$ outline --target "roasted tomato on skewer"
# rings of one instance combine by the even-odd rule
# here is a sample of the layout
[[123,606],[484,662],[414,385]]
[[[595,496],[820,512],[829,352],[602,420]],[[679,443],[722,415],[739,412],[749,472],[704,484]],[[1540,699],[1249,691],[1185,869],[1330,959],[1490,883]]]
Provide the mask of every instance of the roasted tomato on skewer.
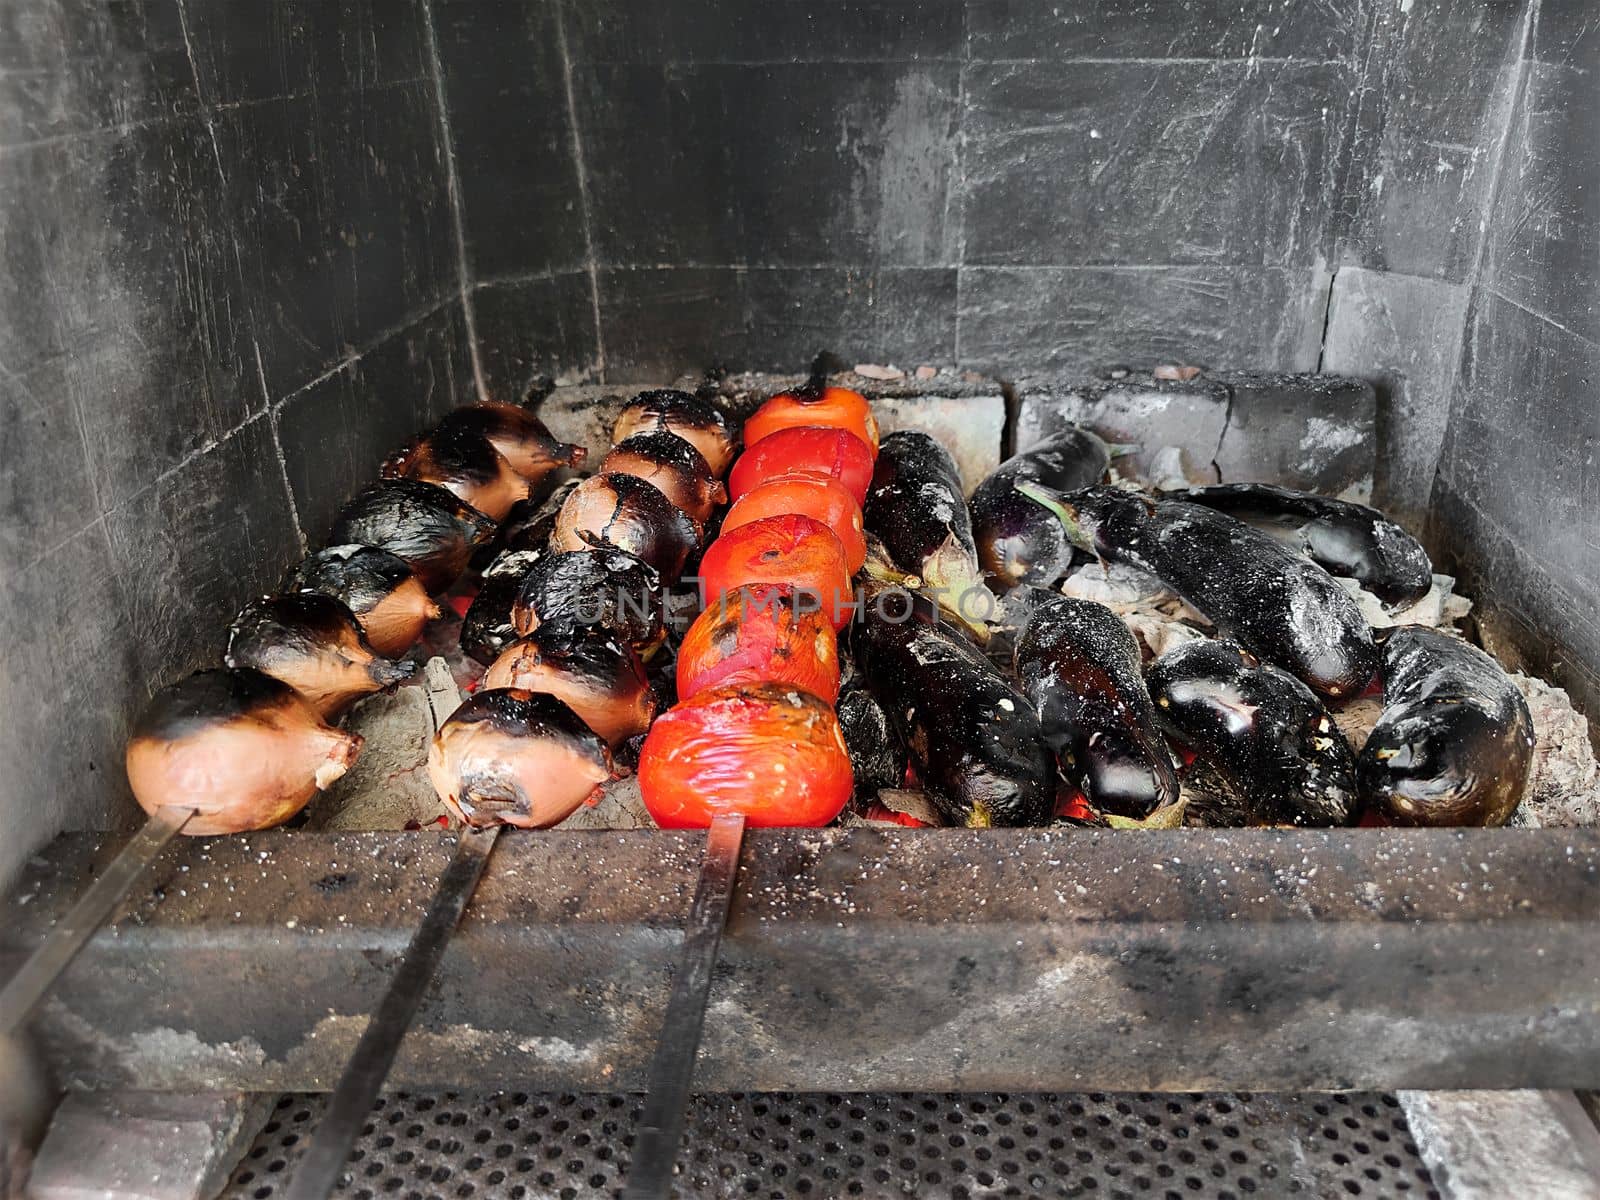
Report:
[[860,506],[844,486],[836,481],[800,475],[787,475],[774,478],[745,494],[728,511],[721,526],[723,536],[742,526],[767,517],[795,514],[811,517],[829,528],[839,540],[844,551],[846,569],[851,575],[858,571],[866,558],[866,543]]
[[879,427],[866,398],[859,393],[846,388],[823,385],[818,379],[805,385],[771,397],[745,422],[742,430],[747,449],[782,430],[800,427],[825,426],[847,430],[862,440],[876,456],[879,443]]
[[837,535],[813,518],[797,514],[766,517],[724,533],[705,551],[700,566],[702,595],[708,602],[748,585],[785,585],[820,601],[822,610],[836,630],[848,623],[853,612],[853,596],[843,548]]
[[684,700],[713,687],[767,682],[792,684],[832,704],[839,694],[840,670],[836,636],[828,617],[792,589],[751,587],[730,592],[717,599],[691,624],[677,653],[677,695]]
[[844,429],[830,426],[804,426],[785,429],[767,436],[741,454],[729,475],[728,494],[733,500],[779,476],[800,475],[835,480],[849,490],[858,505],[863,503],[873,474],[873,455],[869,446],[859,437]]

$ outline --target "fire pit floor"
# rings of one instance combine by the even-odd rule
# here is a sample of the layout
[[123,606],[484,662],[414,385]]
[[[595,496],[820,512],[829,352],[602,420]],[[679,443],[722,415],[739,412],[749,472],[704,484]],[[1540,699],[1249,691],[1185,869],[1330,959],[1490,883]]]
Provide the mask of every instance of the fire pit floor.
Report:
[[[1307,1196],[1438,1197],[1396,1100],[1388,1094],[882,1094],[840,1095],[778,1093],[701,1096],[691,1105],[678,1194],[694,1197],[949,1197],[1194,1197]],[[473,1197],[580,1200],[614,1196],[624,1177],[641,1099],[630,1095],[396,1093],[380,1099],[351,1159],[351,1175],[336,1194],[356,1200]],[[222,1193],[226,1200],[268,1200],[281,1194],[325,1105],[321,1095],[286,1095]]]

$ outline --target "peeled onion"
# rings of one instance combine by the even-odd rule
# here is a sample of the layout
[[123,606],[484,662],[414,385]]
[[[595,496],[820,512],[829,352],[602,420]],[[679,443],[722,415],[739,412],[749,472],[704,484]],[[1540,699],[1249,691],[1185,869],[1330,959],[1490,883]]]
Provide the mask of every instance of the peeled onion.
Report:
[[613,429],[613,443],[620,443],[636,434],[661,431],[675,434],[692,444],[703,455],[713,474],[719,478],[725,474],[733,456],[733,436],[721,411],[707,401],[687,392],[673,389],[658,389],[640,393],[622,411]]
[[478,693],[462,705],[443,725],[429,747],[428,764],[429,778],[442,801],[460,820],[475,826],[506,824],[522,828],[544,828],[561,822],[612,777],[611,757],[605,744],[572,710],[553,697],[514,689],[496,689]]
[[531,485],[482,433],[457,425],[436,429],[410,444],[383,463],[382,474],[384,478],[408,478],[439,485],[495,521],[502,520],[517,502],[528,499]]
[[656,486],[671,503],[702,524],[711,516],[716,506],[726,501],[727,493],[723,484],[712,472],[707,460],[693,444],[670,432],[651,432],[633,435],[615,445],[600,463],[600,471],[632,475]]
[[657,570],[670,585],[679,578],[689,554],[699,545],[701,526],[678,508],[656,487],[632,475],[607,473],[587,478],[568,496],[559,512],[550,545],[557,551],[579,550],[600,545],[611,546],[627,551]]
[[327,726],[313,707],[286,684],[254,669],[204,670],[157,693],[133,728],[126,752],[126,770],[135,798],[148,814],[170,805],[197,811],[183,831],[192,835],[228,834],[268,828],[294,817],[316,793],[344,775],[360,753],[363,737]]
[[420,637],[428,621],[440,617],[440,610],[410,566],[401,558],[385,550],[359,545],[331,546],[307,556],[285,576],[280,592],[317,592],[343,602],[352,612],[376,652],[389,658],[405,653]]
[[247,605],[231,624],[225,661],[229,667],[256,669],[291,686],[324,717],[335,715],[357,699],[407,679],[415,672],[415,663],[391,661],[376,654],[350,610],[341,602],[321,593],[303,592],[264,597]]
[[489,668],[482,681],[483,688],[512,688],[552,695],[566,704],[611,746],[646,730],[656,713],[656,699],[638,654],[618,637],[602,628],[589,626],[544,625],[528,637],[510,644]]

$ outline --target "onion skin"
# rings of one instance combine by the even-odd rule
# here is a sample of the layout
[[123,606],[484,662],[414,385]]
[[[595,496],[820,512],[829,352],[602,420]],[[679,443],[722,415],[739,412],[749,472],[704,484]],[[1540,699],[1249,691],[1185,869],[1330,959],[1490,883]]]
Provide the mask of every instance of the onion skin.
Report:
[[806,384],[768,399],[744,424],[743,437],[747,448],[782,430],[801,427],[827,426],[846,430],[863,441],[875,457],[880,450],[880,433],[878,424],[865,397],[849,389],[824,385],[820,379],[814,379]]
[[641,752],[638,773],[642,799],[661,828],[706,828],[717,814],[741,812],[752,827],[819,827],[834,819],[848,801],[853,789],[850,760],[836,717],[827,704],[816,696],[783,684],[770,683],[751,686],[736,685],[703,691],[656,718]]
[[332,728],[288,685],[254,670],[205,670],[158,692],[134,726],[126,751],[126,770],[135,799],[148,814],[169,805],[197,810],[183,833],[196,836],[246,832],[277,826],[299,812],[318,790],[340,778],[357,759],[364,741],[359,735]]
[[853,576],[866,559],[866,546],[861,509],[847,488],[834,480],[798,475],[774,477],[743,495],[726,513],[721,528],[722,536],[755,520],[792,513],[811,517],[829,528],[839,540],[844,551],[846,571]]
[[1104,605],[1039,590],[1015,647],[1014,664],[1024,694],[1037,710],[1043,732],[1067,779],[1082,791],[1095,809],[1140,820],[1179,800],[1179,783],[1142,674],[1140,647],[1123,621]]
[[625,551],[606,547],[550,554],[538,560],[526,574],[512,610],[513,628],[524,637],[546,624],[601,627],[613,633],[643,655],[658,645],[665,636],[665,607],[660,575],[652,567]]
[[254,668],[291,686],[324,717],[337,715],[357,699],[403,681],[415,673],[416,663],[397,663],[377,655],[350,610],[343,603],[321,593],[303,592],[264,597],[247,605],[231,624],[225,661],[230,668]]
[[973,533],[980,563],[994,587],[1003,591],[1020,584],[1050,587],[1068,572],[1074,552],[1059,521],[1033,501],[1016,491],[1016,482],[1029,479],[1059,491],[1070,491],[1100,483],[1110,466],[1111,450],[1098,436],[1077,426],[1070,426],[1005,461],[978,486],[970,502]]
[[456,425],[434,430],[385,461],[380,474],[385,478],[408,478],[443,486],[460,499],[497,522],[503,519],[514,505],[529,498],[531,485],[484,435]]
[[442,614],[408,563],[387,551],[368,546],[342,545],[328,547],[307,556],[285,576],[279,592],[315,592],[335,598],[349,607],[376,652],[390,659],[404,654],[421,636],[427,623]]
[[750,585],[786,586],[816,598],[836,631],[850,622],[855,599],[842,545],[832,531],[814,519],[797,513],[764,518],[722,533],[705,552],[700,563],[701,591],[706,603]]
[[1355,761],[1348,746],[1315,692],[1288,672],[1253,659],[1235,643],[1207,640],[1187,643],[1167,652],[1152,665],[1147,677],[1159,722],[1176,740],[1194,750],[1238,808],[1233,823],[1341,826],[1352,823],[1356,806]]
[[526,575],[547,553],[541,549],[502,552],[483,573],[480,586],[463,617],[458,643],[465,654],[487,667],[517,638],[512,614]]
[[432,740],[427,761],[430,781],[447,808],[464,823],[476,826],[504,824],[522,828],[546,828],[565,819],[612,777],[612,760],[605,744],[573,711],[553,697],[512,689],[481,691],[456,710]]
[[493,520],[437,485],[406,479],[380,481],[365,488],[342,510],[329,535],[330,544],[361,544],[391,551],[410,565],[431,595],[448,589],[466,568],[474,548],[490,540],[496,528]]
[[699,615],[686,632],[678,651],[676,666],[677,694],[682,701],[709,689],[737,684],[782,683],[801,688],[832,705],[839,695],[840,667],[836,635],[826,614],[799,602],[789,589],[744,588],[720,597]]
[[614,635],[601,628],[544,625],[528,637],[512,643],[490,666],[480,685],[487,689],[510,688],[550,695],[563,702],[611,746],[646,730],[657,712],[656,698],[638,654]]
[[509,463],[513,469],[532,484],[537,484],[553,471],[563,467],[577,467],[587,458],[585,447],[559,441],[533,412],[520,406],[501,402],[485,402],[456,409],[444,417],[436,428],[439,433],[471,432],[485,437]]
[[674,434],[662,432],[636,434],[615,445],[600,463],[600,472],[633,475],[658,488],[674,506],[702,525],[727,498],[725,486],[711,470],[705,458],[693,444]]
[[1498,826],[1507,823],[1522,799],[1531,770],[1534,742],[1532,719],[1523,697],[1498,663],[1481,650],[1435,630],[1404,625],[1391,631],[1383,642],[1384,710],[1356,761],[1361,795],[1397,824],[1413,826]]
[[677,581],[690,554],[699,546],[702,528],[651,484],[628,474],[602,474],[584,480],[567,498],[559,512],[551,540],[551,549],[568,552],[606,544],[627,551],[654,568],[669,585]]
[[774,477],[788,475],[805,475],[835,480],[848,489],[858,505],[864,504],[873,471],[873,455],[869,446],[859,437],[846,430],[828,426],[799,426],[784,429],[765,437],[742,453],[729,474],[728,495],[735,500]]
[[705,459],[713,475],[721,479],[733,458],[734,441],[725,417],[714,405],[692,394],[674,389],[658,389],[640,393],[621,412],[613,429],[613,444],[619,444],[638,434],[654,432],[673,433],[693,445]]

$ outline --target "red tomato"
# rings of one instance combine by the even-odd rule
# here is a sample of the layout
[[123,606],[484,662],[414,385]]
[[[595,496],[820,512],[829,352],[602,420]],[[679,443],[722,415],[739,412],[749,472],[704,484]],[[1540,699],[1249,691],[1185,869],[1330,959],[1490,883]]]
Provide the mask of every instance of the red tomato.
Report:
[[873,473],[873,457],[865,442],[846,430],[827,426],[805,426],[784,429],[765,437],[742,454],[734,466],[728,480],[729,497],[735,500],[774,477],[784,475],[805,475],[834,479],[848,489],[858,505],[863,504]]
[[702,692],[657,718],[642,747],[638,770],[642,799],[662,828],[705,828],[720,813],[742,812],[752,827],[821,827],[838,815],[852,794],[853,780],[850,761],[834,712],[820,699],[791,685],[771,683],[747,687],[735,685]]
[[853,613],[853,594],[843,548],[836,534],[812,517],[792,513],[764,518],[722,533],[704,553],[700,566],[702,598],[708,603],[728,593],[750,585],[785,585],[817,599],[836,631],[849,622]]
[[861,439],[876,458],[879,442],[879,428],[865,397],[852,390],[836,387],[826,387],[819,390],[802,388],[772,396],[744,423],[743,436],[747,450],[765,438],[785,429],[812,426],[826,426],[846,430]]
[[840,670],[836,636],[827,615],[796,602],[795,594],[788,588],[744,588],[721,597],[691,624],[679,649],[676,667],[678,697],[684,700],[713,687],[770,682],[793,684],[832,704],[838,698]]
[[844,486],[832,480],[795,475],[776,477],[747,493],[731,506],[724,518],[720,536],[757,520],[790,513],[811,517],[829,528],[839,540],[844,551],[846,571],[853,575],[863,564],[867,554],[861,508]]

